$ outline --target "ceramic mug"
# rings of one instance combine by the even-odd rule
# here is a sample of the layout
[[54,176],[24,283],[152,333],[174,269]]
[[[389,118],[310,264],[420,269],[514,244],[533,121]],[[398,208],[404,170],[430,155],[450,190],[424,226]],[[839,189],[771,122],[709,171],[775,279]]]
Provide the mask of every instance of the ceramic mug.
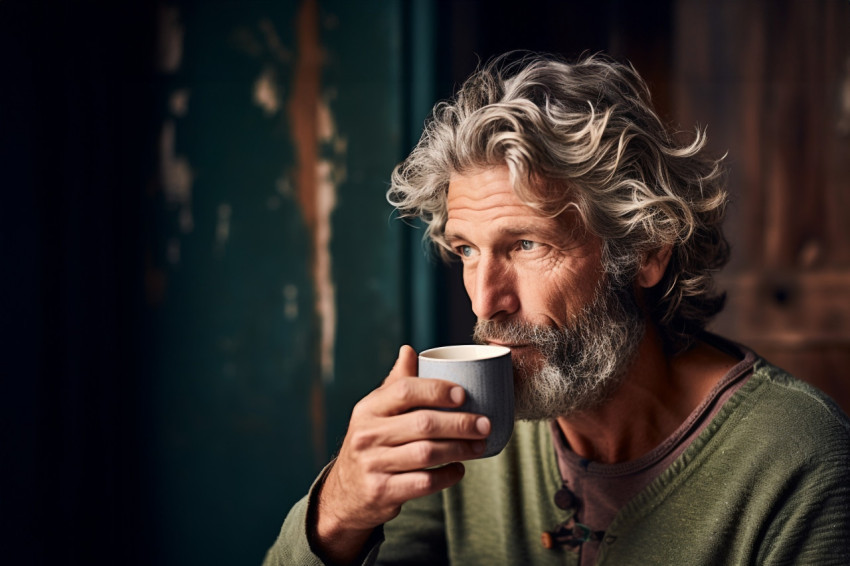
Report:
[[511,437],[514,424],[514,397],[513,376],[510,349],[502,346],[478,345],[439,346],[419,353],[419,377],[434,378],[450,381],[462,386],[466,392],[466,400],[462,406],[454,410],[484,415],[488,417],[491,423],[491,432],[487,439],[487,446],[482,458],[493,456],[501,452]]

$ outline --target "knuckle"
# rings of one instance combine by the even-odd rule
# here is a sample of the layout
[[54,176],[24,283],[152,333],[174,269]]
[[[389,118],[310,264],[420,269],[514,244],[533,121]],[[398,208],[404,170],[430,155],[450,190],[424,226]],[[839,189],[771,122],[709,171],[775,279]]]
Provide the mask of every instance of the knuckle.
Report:
[[351,432],[349,436],[352,449],[356,451],[361,451],[371,446],[373,442],[373,435],[365,431],[356,430]]
[[445,396],[445,384],[440,381],[436,380],[432,380],[428,382],[428,394],[430,398],[435,401],[442,400]]
[[474,433],[476,429],[475,426],[477,416],[472,414],[464,413],[457,413],[458,419],[454,423],[457,428],[457,431],[465,435],[470,433]]
[[409,380],[399,380],[392,384],[394,395],[398,402],[404,403],[409,401],[413,396],[413,387]]
[[351,420],[356,420],[361,418],[369,412],[369,397],[364,397],[357,402],[354,406],[352,410],[351,416]]
[[427,437],[434,433],[436,429],[436,425],[435,418],[430,414],[424,411],[416,411],[413,425],[415,432],[422,436]]
[[420,442],[415,445],[414,450],[414,457],[419,465],[426,465],[431,462],[435,455],[435,448],[433,444],[429,442]]
[[382,475],[373,474],[364,482],[363,491],[367,499],[374,502],[379,500],[386,491],[386,482]]
[[417,476],[413,482],[414,488],[417,492],[422,493],[427,493],[432,491],[435,487],[436,482],[435,477],[432,473],[425,473]]

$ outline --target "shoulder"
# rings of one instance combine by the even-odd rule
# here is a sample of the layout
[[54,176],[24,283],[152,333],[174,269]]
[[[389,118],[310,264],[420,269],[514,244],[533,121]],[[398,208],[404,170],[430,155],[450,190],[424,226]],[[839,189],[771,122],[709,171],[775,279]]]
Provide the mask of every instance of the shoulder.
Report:
[[756,357],[751,377],[726,404],[710,427],[714,429],[717,436],[725,439],[724,444],[734,446],[747,453],[751,459],[783,459],[787,464],[809,465],[833,465],[840,462],[850,465],[850,420],[837,404],[824,393],[760,357]]
[[820,390],[759,357],[755,360],[752,379],[755,384],[761,411],[768,411],[774,415],[773,421],[790,427],[794,432],[795,437],[831,438],[839,442],[850,443],[850,419],[835,402]]

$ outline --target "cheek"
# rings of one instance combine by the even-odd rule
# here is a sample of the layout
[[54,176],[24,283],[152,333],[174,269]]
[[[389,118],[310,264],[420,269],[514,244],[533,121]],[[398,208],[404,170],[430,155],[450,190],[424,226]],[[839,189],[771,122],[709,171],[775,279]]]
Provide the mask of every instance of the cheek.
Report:
[[570,272],[564,273],[553,270],[536,278],[532,283],[532,287],[538,298],[538,306],[544,309],[549,317],[559,325],[565,325],[581,312],[582,308],[592,300],[596,286],[596,281],[590,278],[580,277],[576,273]]
[[471,268],[464,266],[462,269],[462,278],[465,289],[469,298],[472,298],[474,290],[474,282],[475,280],[473,271]]
[[517,273],[514,289],[527,321],[546,325],[551,324],[548,320],[559,322],[564,311],[564,295],[557,284],[547,273],[533,270]]

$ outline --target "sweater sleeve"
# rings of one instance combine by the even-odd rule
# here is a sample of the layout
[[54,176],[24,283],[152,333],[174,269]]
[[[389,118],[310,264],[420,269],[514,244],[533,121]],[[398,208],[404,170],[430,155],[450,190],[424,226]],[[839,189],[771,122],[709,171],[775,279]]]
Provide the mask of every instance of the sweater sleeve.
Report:
[[[385,565],[420,565],[435,566],[448,565],[447,552],[441,494],[434,495],[407,502],[398,517],[376,530],[370,538],[362,555],[362,560],[356,563],[362,566]],[[326,566],[321,558],[313,552],[307,535],[311,504],[327,472],[327,467],[316,481],[308,494],[294,505],[287,516],[275,543],[267,553],[263,566]]]
[[439,566],[449,564],[448,557],[442,492],[409,501],[404,504],[399,515],[384,525],[385,539],[378,555],[377,565],[416,565]]
[[[325,562],[313,551],[308,538],[308,527],[319,490],[332,464],[331,462],[321,473],[311,487],[309,493],[295,504],[286,517],[278,537],[274,544],[268,551],[262,566],[325,566]],[[362,560],[356,563],[364,566],[373,566],[383,538],[383,529],[378,527],[369,539],[362,554]]]
[[[793,427],[780,436],[782,443],[791,448],[786,460],[800,459],[800,463],[779,487],[776,494],[777,504],[764,534],[765,543],[759,552],[758,563],[772,565],[789,564],[850,565],[850,460],[850,421],[834,402],[818,391],[780,371],[774,380],[790,392],[796,392],[794,407],[784,410],[790,415],[801,407],[805,408],[804,413],[791,417]],[[800,393],[807,395],[815,403],[803,403]],[[804,417],[812,420],[806,424]]]
[[850,459],[845,453],[837,462],[834,458],[817,462],[812,471],[797,478],[794,485],[789,485],[789,493],[780,498],[782,502],[766,532],[765,543],[760,552],[758,563],[766,565],[808,564],[844,566],[850,563],[850,472]]

